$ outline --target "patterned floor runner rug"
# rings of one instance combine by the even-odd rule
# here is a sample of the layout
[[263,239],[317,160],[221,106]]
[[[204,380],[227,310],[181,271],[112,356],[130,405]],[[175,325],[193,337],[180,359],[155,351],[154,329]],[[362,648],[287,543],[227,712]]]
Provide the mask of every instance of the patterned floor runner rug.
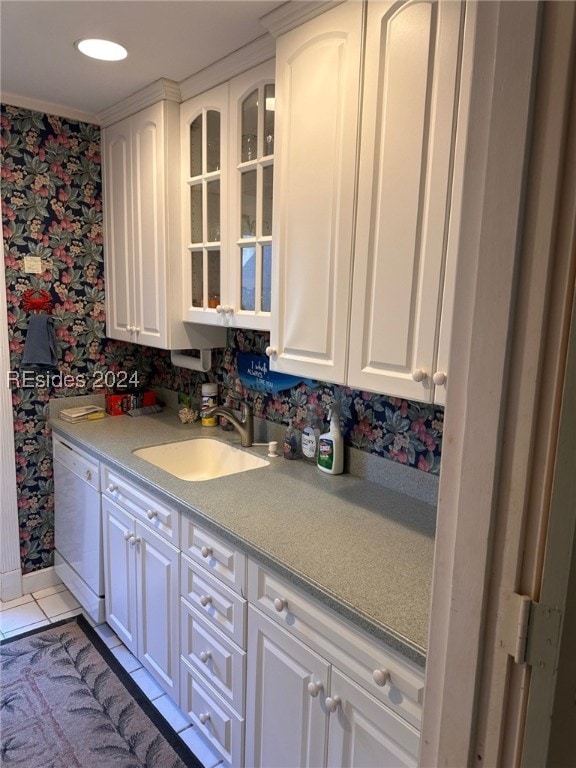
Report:
[[0,648],[0,764],[16,768],[203,768],[200,763],[126,673],[102,641],[81,616],[1,642]]

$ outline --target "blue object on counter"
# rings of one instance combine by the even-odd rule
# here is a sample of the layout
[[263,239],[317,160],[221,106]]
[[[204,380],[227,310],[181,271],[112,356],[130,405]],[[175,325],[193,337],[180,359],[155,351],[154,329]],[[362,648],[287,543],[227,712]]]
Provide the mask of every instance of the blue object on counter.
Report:
[[274,372],[269,370],[269,362],[267,357],[245,353],[239,353],[237,359],[238,375],[244,387],[270,394],[277,394],[281,391],[294,387],[301,383],[315,386],[315,382],[310,379],[304,379],[292,375]]

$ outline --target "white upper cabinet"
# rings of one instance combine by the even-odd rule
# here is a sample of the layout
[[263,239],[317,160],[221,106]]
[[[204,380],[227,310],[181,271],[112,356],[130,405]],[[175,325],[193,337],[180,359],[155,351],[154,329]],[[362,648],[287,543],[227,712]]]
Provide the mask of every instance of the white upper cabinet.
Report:
[[[451,313],[449,302],[442,304],[443,288],[455,260],[447,257],[464,11],[464,3],[435,0],[366,3],[348,2],[279,37],[277,51],[277,158],[275,198],[275,277],[274,312],[270,348],[271,368],[399,397],[444,403],[447,374],[445,354],[440,363],[437,349],[449,346],[439,333],[450,333]],[[365,13],[365,49],[361,62],[359,49]]]
[[273,266],[273,305],[271,345],[277,352],[271,357],[274,370],[340,383],[346,380],[348,320],[352,257],[362,30],[362,4],[350,1],[279,37],[277,41],[276,66],[277,141],[274,198],[274,240],[277,250]]
[[418,1],[401,4],[393,2],[369,2],[368,7],[356,234],[350,333],[348,383],[355,388],[380,391],[413,399],[443,402],[447,370],[436,368],[441,313],[449,310],[441,304],[446,255],[459,76],[459,57],[463,12],[461,2]]
[[274,62],[269,61],[182,104],[181,115],[183,194],[184,283],[186,294],[185,318],[193,322],[268,330],[270,323],[272,250],[272,201],[275,109]]
[[106,127],[103,132],[106,250],[107,336],[163,349],[206,348],[222,344],[225,337],[214,332],[196,331],[182,322],[182,279],[179,249],[180,238],[179,145],[179,105],[177,101],[164,99]]

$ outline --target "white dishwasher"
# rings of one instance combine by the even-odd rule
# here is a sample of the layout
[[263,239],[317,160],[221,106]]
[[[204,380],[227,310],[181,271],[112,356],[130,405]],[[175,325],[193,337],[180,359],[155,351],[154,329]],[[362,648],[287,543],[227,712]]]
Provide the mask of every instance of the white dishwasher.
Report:
[[98,624],[105,620],[104,599],[103,543],[100,496],[99,464],[93,458],[54,435],[53,440],[55,525],[55,568],[58,576],[80,603],[87,614]]

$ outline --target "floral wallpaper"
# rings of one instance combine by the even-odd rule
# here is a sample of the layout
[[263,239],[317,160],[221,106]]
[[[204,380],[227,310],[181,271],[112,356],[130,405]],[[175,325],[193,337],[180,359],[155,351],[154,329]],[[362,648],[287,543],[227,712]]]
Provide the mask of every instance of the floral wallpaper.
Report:
[[[97,126],[2,104],[0,120],[1,199],[11,361],[10,384],[13,402],[22,570],[24,574],[53,564],[53,489],[50,430],[47,423],[49,399],[93,392],[98,372],[136,371],[143,386],[161,386],[180,392],[198,393],[207,376],[172,366],[169,353],[105,338],[105,283],[103,249],[100,131]],[[442,441],[443,409],[319,382],[307,382],[274,396],[243,389],[242,396],[252,402],[256,415],[281,424],[292,418],[295,426],[304,427],[307,404],[315,405],[319,415],[326,413],[333,402],[340,403],[346,444],[434,474],[439,473]],[[54,376],[32,384],[23,380],[20,364],[30,315],[29,295],[48,297],[57,341],[59,364]],[[222,396],[238,390],[237,353],[263,354],[269,338],[267,333],[238,330],[229,332],[227,347],[215,354],[215,364],[207,378],[220,383]],[[28,257],[39,258],[40,272],[28,272],[23,261]]]

